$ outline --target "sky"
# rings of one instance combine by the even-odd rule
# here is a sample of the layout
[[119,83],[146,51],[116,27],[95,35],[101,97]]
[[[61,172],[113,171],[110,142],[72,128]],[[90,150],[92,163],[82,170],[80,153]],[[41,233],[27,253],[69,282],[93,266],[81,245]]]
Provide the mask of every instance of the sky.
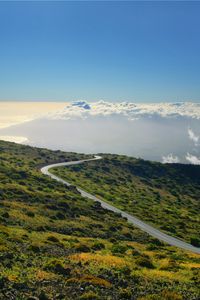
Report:
[[93,101],[103,100],[116,102],[125,101],[139,102],[188,101],[198,102],[200,98],[200,6],[200,2],[140,2],[102,2],[52,2],[5,2],[0,2],[0,101],[71,101],[82,99]]
[[66,106],[66,102],[29,102],[22,102],[0,101],[0,129],[5,128],[19,124],[31,121],[42,116],[47,115],[52,112],[57,112],[57,111],[62,109]]

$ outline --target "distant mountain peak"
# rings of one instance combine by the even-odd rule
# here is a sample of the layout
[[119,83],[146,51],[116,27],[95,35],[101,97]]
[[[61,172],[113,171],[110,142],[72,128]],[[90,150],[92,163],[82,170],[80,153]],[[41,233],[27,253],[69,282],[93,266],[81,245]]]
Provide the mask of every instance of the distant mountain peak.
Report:
[[76,106],[84,109],[89,110],[91,109],[91,106],[85,101],[76,101],[72,103],[72,106]]

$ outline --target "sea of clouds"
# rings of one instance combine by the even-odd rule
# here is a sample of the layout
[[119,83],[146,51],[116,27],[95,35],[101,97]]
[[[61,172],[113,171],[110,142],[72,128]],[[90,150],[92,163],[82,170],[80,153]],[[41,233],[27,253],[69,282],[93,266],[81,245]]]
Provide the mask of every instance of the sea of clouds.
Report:
[[0,138],[7,137],[21,137],[21,141],[35,146],[72,151],[90,153],[111,153],[124,154],[141,158],[159,161],[166,163],[185,163],[200,164],[200,104],[188,102],[186,103],[145,103],[147,104],[125,102],[119,103],[114,103],[103,101],[96,102],[76,101],[77,102],[68,103],[61,109],[46,114],[29,122],[12,126],[8,128],[0,129]]
[[147,117],[149,118],[157,116],[164,117],[187,117],[191,118],[200,119],[200,103],[194,103],[188,102],[184,103],[148,103],[144,104],[127,102],[117,103],[107,102],[103,101],[88,103],[85,101],[75,101],[77,102],[70,103],[62,110],[52,114],[51,118],[58,119],[69,119],[78,117],[82,118],[86,118],[90,116],[108,116],[119,115],[127,117],[128,120],[134,120],[143,117]]

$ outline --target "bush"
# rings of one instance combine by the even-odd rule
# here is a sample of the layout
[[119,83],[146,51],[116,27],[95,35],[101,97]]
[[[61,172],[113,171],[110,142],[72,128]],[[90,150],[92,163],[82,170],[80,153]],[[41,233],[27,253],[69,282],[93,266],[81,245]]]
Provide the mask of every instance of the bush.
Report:
[[55,243],[59,243],[59,239],[53,236],[49,236],[47,239],[47,240]]
[[39,253],[40,251],[40,250],[39,246],[35,245],[30,245],[29,248],[29,250],[34,252],[35,253]]
[[127,251],[128,247],[125,245],[119,244],[115,244],[113,245],[111,250],[113,254],[123,254]]
[[150,243],[146,248],[146,250],[149,250],[150,251],[158,249],[158,246],[154,244]]
[[5,218],[9,218],[10,217],[8,212],[6,212],[2,214],[2,217]]
[[40,295],[39,296],[39,300],[48,300],[49,298],[44,291],[41,291]]
[[36,216],[35,215],[32,211],[28,211],[27,214],[27,216],[32,217]]
[[141,254],[138,250],[134,249],[132,251],[132,256],[140,256]]
[[182,295],[176,293],[172,291],[164,290],[163,290],[161,294],[162,295],[162,299],[165,300],[181,300],[183,299]]
[[190,241],[192,245],[196,247],[200,247],[200,239],[196,237],[192,237]]
[[49,270],[58,274],[68,276],[66,275],[70,275],[71,269],[67,267],[67,268],[63,266],[61,262],[57,260],[53,260],[47,264],[45,268],[45,270]]
[[124,299],[125,300],[126,299],[127,300],[132,298],[132,293],[130,288],[124,288],[126,289],[121,289],[119,292],[120,299]]
[[86,245],[82,244],[80,244],[75,247],[75,248],[77,252],[90,252],[90,248]]
[[164,246],[164,243],[161,241],[155,238],[151,238],[151,243],[157,246]]
[[99,299],[98,295],[95,293],[91,291],[84,293],[80,298],[80,299],[85,300],[95,300]]
[[93,246],[92,245],[92,250],[100,250],[105,249],[105,245],[101,242],[97,242],[99,241],[95,242]]
[[58,212],[55,217],[57,218],[55,219],[64,220],[66,218],[65,215],[59,212]]
[[144,257],[139,257],[136,261],[137,265],[139,265],[141,267],[150,268],[148,269],[153,269],[154,267],[153,263],[152,262],[149,258],[150,257],[142,256]]

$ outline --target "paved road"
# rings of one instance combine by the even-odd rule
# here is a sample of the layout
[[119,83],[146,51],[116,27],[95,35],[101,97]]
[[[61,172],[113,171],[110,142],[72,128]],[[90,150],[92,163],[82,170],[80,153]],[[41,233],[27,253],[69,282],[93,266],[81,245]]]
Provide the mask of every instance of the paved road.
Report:
[[[169,244],[170,245],[175,246],[179,248],[199,254],[200,254],[200,248],[195,247],[190,244],[168,235],[155,228],[135,217],[119,209],[112,205],[107,203],[93,195],[87,192],[82,189],[77,187],[77,189],[81,194],[84,197],[100,202],[102,207],[104,208],[120,214],[124,217],[131,223],[147,233],[152,236],[160,240]],[[53,164],[45,166],[46,167],[41,168],[41,172],[46,175],[50,176],[51,178],[63,183],[64,184],[70,187],[70,183],[49,172],[49,169],[54,168],[52,167],[69,166],[79,164],[90,161],[98,160],[102,158],[99,156],[95,156],[94,158],[83,160]]]

